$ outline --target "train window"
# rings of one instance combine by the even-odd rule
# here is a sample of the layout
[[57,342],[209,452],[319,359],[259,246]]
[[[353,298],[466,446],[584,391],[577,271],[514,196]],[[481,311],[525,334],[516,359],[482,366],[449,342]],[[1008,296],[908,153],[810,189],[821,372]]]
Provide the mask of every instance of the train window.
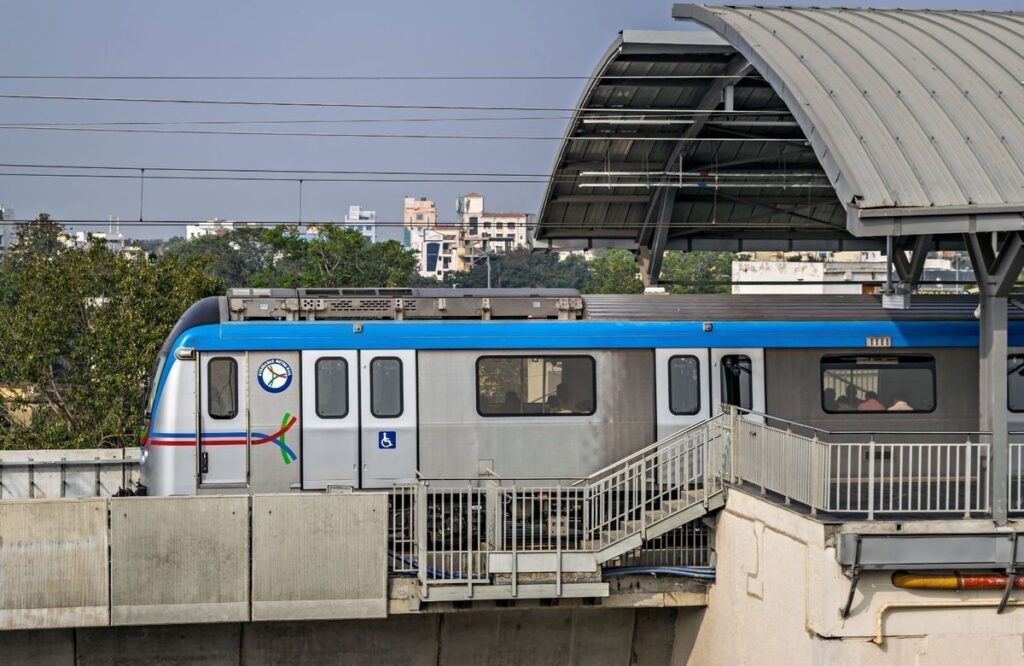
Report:
[[477,409],[480,416],[568,416],[591,415],[595,413],[596,398],[595,387],[595,361],[590,356],[547,356],[543,357],[507,356],[479,357],[477,364]]
[[753,400],[752,361],[747,355],[723,355],[720,363],[721,371],[721,401],[725,404],[734,405],[747,410],[753,409]]
[[345,418],[348,413],[348,364],[345,359],[334,357],[325,357],[317,360],[315,365],[316,381],[316,414],[321,418]]
[[935,407],[935,361],[931,355],[885,355],[881,356],[826,356],[821,359],[822,403],[824,411],[829,413],[916,412],[932,412]]
[[224,357],[210,359],[207,368],[208,390],[208,412],[210,417],[216,419],[232,419],[238,414],[238,390],[237,363],[234,358]]
[[1007,397],[1009,410],[1013,412],[1024,412],[1024,355],[1015,354],[1008,356],[1007,381]]
[[373,359],[370,364],[371,414],[377,418],[392,418],[399,417],[403,412],[402,379],[402,363],[400,359],[391,357],[379,357]]
[[694,415],[700,411],[700,365],[697,356],[674,356],[669,359],[669,407],[672,414],[677,415]]

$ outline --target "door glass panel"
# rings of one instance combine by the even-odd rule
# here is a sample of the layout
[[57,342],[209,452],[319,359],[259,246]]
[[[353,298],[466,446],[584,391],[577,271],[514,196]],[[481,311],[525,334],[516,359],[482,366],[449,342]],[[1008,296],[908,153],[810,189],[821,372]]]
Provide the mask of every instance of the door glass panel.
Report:
[[231,419],[237,415],[237,396],[238,392],[237,375],[237,362],[232,358],[212,358],[208,364],[208,412],[211,417],[217,419]]
[[325,357],[317,360],[315,367],[316,379],[316,411],[318,416],[322,418],[344,418],[348,413],[348,364],[345,359]]
[[749,410],[753,408],[752,393],[752,363],[750,357],[743,355],[726,355],[721,358],[721,402]]
[[680,415],[694,415],[700,411],[700,367],[699,360],[694,356],[674,356],[669,359],[669,403],[671,414]]
[[376,418],[394,418],[399,416],[403,413],[402,394],[402,362],[396,358],[379,357],[372,360],[370,366],[371,413]]

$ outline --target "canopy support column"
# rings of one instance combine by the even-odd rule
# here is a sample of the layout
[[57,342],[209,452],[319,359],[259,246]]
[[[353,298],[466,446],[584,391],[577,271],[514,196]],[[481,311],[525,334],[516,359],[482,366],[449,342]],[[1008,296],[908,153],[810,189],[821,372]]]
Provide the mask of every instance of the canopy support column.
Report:
[[669,229],[675,202],[676,188],[662,188],[654,202],[657,208],[655,226],[650,249],[641,248],[641,277],[645,287],[658,285],[663,255],[667,244]]
[[964,236],[980,291],[979,382],[979,412],[981,429],[991,432],[990,464],[993,521],[1000,525],[1006,524],[1008,514],[1009,456],[1007,401],[1007,365],[1008,345],[1007,318],[1008,296],[1024,265],[1024,241],[1018,232],[1006,234],[1001,246],[997,247],[998,236],[993,233],[971,233]]

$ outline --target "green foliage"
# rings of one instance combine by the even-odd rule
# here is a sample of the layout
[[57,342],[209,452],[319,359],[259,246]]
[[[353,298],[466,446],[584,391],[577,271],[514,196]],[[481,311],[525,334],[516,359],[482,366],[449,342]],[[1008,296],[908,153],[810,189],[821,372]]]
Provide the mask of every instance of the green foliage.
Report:
[[3,274],[16,274],[19,287],[17,298],[8,308],[9,320],[0,332],[0,448],[82,448],[129,444],[141,419],[145,396],[144,383],[161,344],[182,312],[197,299],[223,291],[223,283],[209,274],[209,260],[197,257],[129,258],[110,251],[99,241],[83,251],[48,242],[53,229],[48,223],[24,228],[19,245],[3,263]]
[[[731,278],[731,265],[733,258],[732,253],[718,252],[666,252],[663,259],[660,279],[665,282],[728,282]],[[671,285],[668,290],[672,293],[729,293],[730,285]]]
[[[585,289],[591,280],[587,264],[581,257],[573,255],[561,260],[557,254],[532,253],[528,250],[523,249],[491,257],[491,286],[497,288],[568,288]],[[487,261],[481,260],[471,270],[451,273],[444,282],[444,286],[470,288],[481,288],[487,286]]]
[[640,276],[638,263],[634,255],[626,250],[598,250],[589,263],[592,278],[587,288],[587,293],[602,294],[625,294],[642,293],[644,289]]

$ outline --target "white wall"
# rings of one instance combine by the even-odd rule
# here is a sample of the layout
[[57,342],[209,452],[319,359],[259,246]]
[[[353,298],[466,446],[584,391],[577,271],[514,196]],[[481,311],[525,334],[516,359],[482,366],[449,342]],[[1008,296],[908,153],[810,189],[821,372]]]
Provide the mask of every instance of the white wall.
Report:
[[[845,602],[849,584],[835,558],[832,529],[787,509],[733,489],[716,523],[717,574],[688,664],[906,664],[1019,664],[1024,658],[1024,608],[1013,608],[998,616],[993,608],[916,608],[891,610],[882,616],[885,638],[881,647],[871,643],[881,605],[887,602],[998,600],[1000,591],[952,592],[916,592],[894,588],[885,572],[867,572],[861,577],[850,618],[842,619],[839,610]],[[678,638],[693,630],[692,619],[681,619],[677,627]]]

